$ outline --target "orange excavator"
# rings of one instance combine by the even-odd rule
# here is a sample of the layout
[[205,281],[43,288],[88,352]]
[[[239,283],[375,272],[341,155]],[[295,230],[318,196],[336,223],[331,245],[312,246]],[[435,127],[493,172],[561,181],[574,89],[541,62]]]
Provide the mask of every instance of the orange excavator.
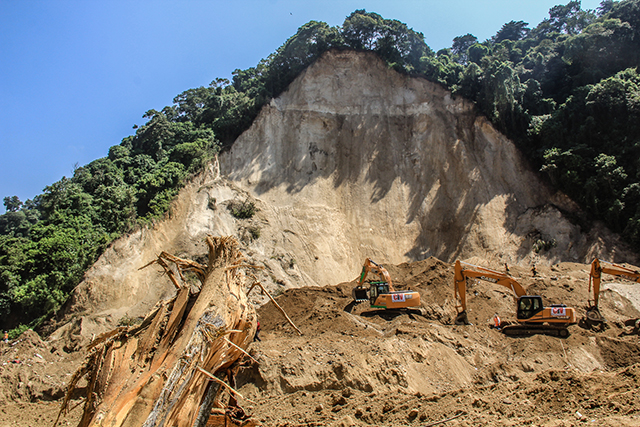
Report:
[[516,305],[516,317],[519,324],[503,326],[500,330],[507,335],[522,335],[543,334],[564,337],[569,336],[568,326],[576,323],[576,313],[574,308],[561,304],[544,307],[541,296],[528,295],[525,289],[511,276],[501,272],[464,263],[457,260],[455,264],[454,283],[454,295],[456,300],[461,302],[455,307],[458,313],[455,320],[455,324],[469,324],[466,309],[466,279],[473,278],[486,281],[506,287],[512,291]]
[[640,269],[636,268],[632,269],[617,264],[605,262],[595,258],[592,263],[589,279],[589,293],[593,288],[593,300],[588,300],[588,306],[586,314],[587,319],[595,323],[601,323],[606,321],[599,311],[598,307],[601,279],[601,274],[604,273],[616,276],[624,277],[635,282],[640,283]]
[[[414,307],[420,306],[420,296],[418,292],[409,290],[401,291],[396,291],[393,287],[391,278],[387,270],[367,257],[364,263],[358,284],[352,291],[352,295],[355,303],[359,303],[369,301],[371,308],[398,309]],[[364,285],[365,280],[370,272],[377,274],[380,280],[368,282],[369,288]]]

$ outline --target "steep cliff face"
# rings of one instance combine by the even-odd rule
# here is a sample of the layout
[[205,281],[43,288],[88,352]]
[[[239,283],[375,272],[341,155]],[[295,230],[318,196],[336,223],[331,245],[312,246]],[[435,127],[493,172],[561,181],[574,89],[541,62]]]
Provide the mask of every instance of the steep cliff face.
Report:
[[[83,325],[84,332],[103,329],[104,319],[114,321],[125,315],[132,317],[143,314],[160,298],[172,291],[172,285],[156,270],[138,270],[163,250],[187,258],[203,257],[206,251],[203,239],[206,234],[239,236],[250,263],[266,267],[257,274],[271,288],[334,284],[356,278],[365,258],[395,264],[434,256],[445,261],[478,256],[489,264],[554,263],[560,261],[588,262],[596,254],[605,259],[635,262],[635,255],[621,250],[620,240],[603,229],[584,230],[569,221],[562,212],[576,214],[577,208],[564,196],[552,193],[530,169],[513,144],[476,113],[472,104],[427,81],[395,73],[373,54],[334,51],[326,54],[296,79],[286,92],[265,107],[252,125],[219,160],[220,177],[213,167],[182,191],[168,220],[116,242],[93,267],[75,293],[70,310],[97,313]],[[225,207],[231,202],[255,202],[258,214],[249,220],[236,220]],[[535,252],[535,241],[555,242],[554,248]]]
[[[401,75],[389,69],[375,55],[350,52],[329,52],[295,81],[286,92],[264,109],[252,127],[237,140],[230,152],[221,157],[222,173],[268,205],[272,224],[305,242],[305,249],[311,256],[303,269],[321,283],[351,279],[366,256],[394,263],[435,256],[447,261],[476,255],[496,261],[512,263],[571,261],[586,261],[592,252],[613,251],[613,245],[595,246],[594,236],[565,220],[559,209],[573,213],[576,209],[568,199],[552,193],[529,168],[513,144],[495,130],[483,117],[477,116],[472,104],[425,80]],[[535,240],[555,241],[555,247],[543,253],[533,251]]]

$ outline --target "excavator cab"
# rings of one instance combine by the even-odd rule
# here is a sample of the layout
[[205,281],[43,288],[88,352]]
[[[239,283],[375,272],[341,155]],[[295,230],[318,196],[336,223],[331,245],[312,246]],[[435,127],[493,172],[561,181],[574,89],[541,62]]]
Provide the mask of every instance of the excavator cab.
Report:
[[532,317],[536,314],[540,312],[544,309],[542,298],[541,296],[522,296],[518,298],[517,319],[528,319]]
[[369,293],[370,305],[374,305],[379,295],[385,294],[389,294],[389,287],[388,283],[384,282],[370,282],[370,289]]
[[368,282],[369,288],[362,286],[355,287],[352,291],[353,300],[358,303],[363,302],[369,300],[373,306],[379,295],[388,294],[390,293],[389,288],[389,284],[385,282],[378,282]]

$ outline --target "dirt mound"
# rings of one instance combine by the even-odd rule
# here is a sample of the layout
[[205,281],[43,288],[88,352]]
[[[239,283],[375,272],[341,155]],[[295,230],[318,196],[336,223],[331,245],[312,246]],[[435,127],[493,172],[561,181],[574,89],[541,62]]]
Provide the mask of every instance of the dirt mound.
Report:
[[[582,421],[607,426],[631,426],[640,423],[640,402],[636,399],[640,381],[640,347],[637,330],[625,324],[638,313],[632,300],[614,291],[618,282],[606,282],[601,301],[601,313],[609,320],[604,330],[593,330],[584,323],[570,327],[571,335],[565,339],[541,335],[519,338],[508,337],[489,326],[494,312],[508,320],[514,311],[513,297],[492,283],[469,281],[468,304],[472,325],[454,325],[453,266],[432,257],[415,263],[384,264],[397,288],[419,291],[422,303],[420,310],[384,311],[370,308],[368,304],[352,305],[351,293],[356,280],[331,286],[287,289],[275,298],[302,332],[300,336],[271,302],[257,309],[262,328],[261,339],[248,348],[258,364],[249,360],[237,375],[237,386],[244,398],[239,401],[258,424],[268,426],[367,426],[423,425],[449,419],[446,425],[471,426],[516,426],[520,425],[571,426]],[[4,364],[0,369],[5,420],[9,426],[50,426],[55,418],[68,375],[78,366],[80,353],[69,354],[29,332],[1,350]],[[543,295],[549,303],[563,302],[576,308],[581,318],[588,298],[588,265],[562,262],[548,267],[538,266],[535,278],[529,268],[507,266],[525,287]],[[76,409],[62,422],[76,424],[81,410]],[[498,270],[505,265],[484,265]]]
[[[68,382],[84,355],[79,353],[68,354],[50,343],[42,340],[35,331],[28,330],[15,340],[5,344],[0,344],[0,405],[2,413],[3,425],[7,427],[38,426],[52,426],[57,417]],[[66,420],[73,424],[77,419],[77,412]]]
[[[515,309],[511,295],[489,282],[470,283],[468,303],[473,325],[454,326],[453,270],[450,264],[431,258],[420,262],[385,266],[399,289],[411,288],[421,293],[422,311],[388,312],[368,308],[368,303],[351,307],[351,291],[356,281],[320,288],[289,289],[276,299],[304,334],[300,337],[271,303],[258,310],[263,329],[261,342],[254,342],[252,353],[259,362],[241,372],[239,382],[243,395],[257,403],[250,411],[266,425],[292,426],[297,425],[419,425],[458,416],[446,425],[573,425],[577,420],[594,421],[601,425],[636,425],[640,419],[640,404],[634,396],[640,380],[640,347],[637,336],[621,320],[610,321],[604,331],[594,331],[585,324],[572,326],[567,340],[538,334],[524,339],[508,337],[488,326],[494,313],[508,319]],[[535,278],[528,269],[510,266],[511,274],[522,275],[520,283],[552,300],[576,307],[582,318],[588,293],[587,265],[562,263],[548,267],[538,267]],[[620,306],[606,293],[600,310],[607,319],[635,315],[634,311],[623,313]]]
[[637,389],[640,384],[639,380],[640,366],[636,365],[614,372],[588,375],[560,370],[552,370],[520,380],[498,379],[488,384],[475,384],[469,387],[433,394],[398,392],[393,393],[376,391],[364,392],[348,388],[315,392],[302,391],[282,396],[261,400],[256,408],[265,426],[397,426],[428,425],[453,418],[446,426],[519,426],[524,425],[547,426],[573,426],[580,425],[579,421],[592,425],[616,427],[621,426],[637,426],[640,419],[638,415]]

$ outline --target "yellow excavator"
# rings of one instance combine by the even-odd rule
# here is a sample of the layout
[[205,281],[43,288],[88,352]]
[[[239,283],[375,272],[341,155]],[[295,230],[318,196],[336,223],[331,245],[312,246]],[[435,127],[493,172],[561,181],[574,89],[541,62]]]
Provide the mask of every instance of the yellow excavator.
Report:
[[588,307],[586,312],[586,316],[589,321],[596,323],[601,323],[606,321],[599,311],[599,306],[598,308],[600,290],[601,278],[602,273],[623,277],[634,282],[640,283],[640,271],[637,267],[631,268],[626,267],[617,264],[605,262],[595,258],[592,263],[589,278],[589,293],[593,288],[593,300],[588,300]]
[[564,337],[569,336],[568,326],[576,323],[576,313],[574,308],[561,304],[557,304],[550,307],[544,307],[541,296],[528,295],[525,289],[512,277],[504,273],[486,268],[464,263],[457,260],[455,264],[454,283],[454,297],[461,302],[455,307],[458,313],[455,320],[455,324],[469,324],[466,309],[466,279],[473,278],[486,281],[506,287],[512,291],[516,305],[516,317],[518,324],[501,327],[501,331],[507,335],[522,335],[543,334]]
[[[369,301],[371,308],[396,309],[415,307],[420,306],[420,296],[418,292],[409,290],[397,291],[393,288],[391,277],[386,269],[372,260],[367,258],[364,263],[357,286],[352,291],[352,295],[355,303],[359,303]],[[370,272],[376,274],[380,280],[374,281],[368,281],[369,287],[365,286],[365,280]]]

